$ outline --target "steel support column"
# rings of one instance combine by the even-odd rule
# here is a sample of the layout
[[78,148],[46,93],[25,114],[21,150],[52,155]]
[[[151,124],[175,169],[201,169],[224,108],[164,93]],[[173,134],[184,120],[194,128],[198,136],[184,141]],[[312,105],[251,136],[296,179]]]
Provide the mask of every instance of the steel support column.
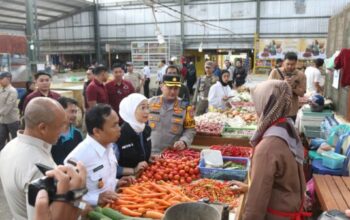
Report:
[[95,0],[94,3],[95,3],[94,14],[94,23],[95,41],[95,49],[97,62],[100,64],[102,63],[101,45],[100,33],[99,18],[99,0]]
[[35,19],[35,12],[36,0],[27,0],[26,3],[26,28],[27,48],[27,54],[28,60],[27,65],[27,69],[30,75],[36,72],[37,56],[37,43],[38,41],[35,26],[36,28]]
[[181,28],[181,52],[182,56],[184,54],[185,40],[184,25],[185,21],[184,23],[184,10],[185,0],[181,0],[181,22],[180,20]]
[[261,0],[257,0],[256,11],[256,33],[258,38],[259,38],[260,32],[260,22],[261,16],[260,17],[261,12],[260,14],[261,6]]

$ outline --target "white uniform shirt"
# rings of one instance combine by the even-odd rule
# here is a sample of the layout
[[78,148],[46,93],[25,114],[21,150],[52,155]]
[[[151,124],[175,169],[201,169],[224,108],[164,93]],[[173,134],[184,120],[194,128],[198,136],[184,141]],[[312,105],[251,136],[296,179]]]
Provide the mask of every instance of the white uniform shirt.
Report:
[[143,73],[145,78],[146,79],[151,77],[151,71],[149,66],[145,66],[143,69]]
[[228,96],[227,97],[235,95],[235,92],[227,85],[228,86],[224,86],[219,82],[221,81],[217,81],[216,84],[212,85],[210,88],[208,96],[209,106],[213,107],[216,109],[222,109],[222,110],[226,109],[225,102],[222,100],[224,96]]
[[[104,147],[94,139],[91,136],[87,135],[83,142],[82,142],[65,158],[64,164],[68,164],[66,161],[70,159],[77,162],[80,161],[85,165],[88,174],[86,184],[88,192],[85,196],[84,194],[83,200],[94,206],[98,203],[99,194],[100,194],[106,191],[115,191],[117,183],[116,174],[117,161],[111,144],[106,148]],[[99,189],[99,181],[103,181],[103,187]]]
[[311,94],[316,93],[316,89],[315,84],[317,82],[321,84],[321,74],[320,70],[314,67],[307,67],[305,71],[305,73],[307,81],[307,93],[311,95]]
[[17,133],[17,137],[8,143],[3,149],[0,154],[0,174],[3,190],[12,215],[17,220],[29,220],[34,219],[34,207],[29,205],[27,197],[28,184],[34,180],[35,180],[44,176],[35,165],[37,162],[53,168],[57,166],[56,165],[51,156],[51,145],[39,139],[24,134],[21,131]]
[[164,74],[165,76],[166,70],[168,67],[169,66],[165,65],[158,71],[157,76],[157,80],[160,82],[164,81],[163,80],[163,79]]

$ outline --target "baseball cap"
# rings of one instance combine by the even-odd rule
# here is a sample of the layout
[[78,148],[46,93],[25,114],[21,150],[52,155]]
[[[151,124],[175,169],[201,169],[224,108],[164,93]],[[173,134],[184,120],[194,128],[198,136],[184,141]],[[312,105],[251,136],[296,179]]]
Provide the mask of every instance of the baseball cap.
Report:
[[181,87],[181,81],[180,76],[176,75],[166,74],[163,76],[163,82],[166,86],[173,87]]
[[4,77],[12,78],[12,74],[9,72],[0,72],[0,79],[6,78]]

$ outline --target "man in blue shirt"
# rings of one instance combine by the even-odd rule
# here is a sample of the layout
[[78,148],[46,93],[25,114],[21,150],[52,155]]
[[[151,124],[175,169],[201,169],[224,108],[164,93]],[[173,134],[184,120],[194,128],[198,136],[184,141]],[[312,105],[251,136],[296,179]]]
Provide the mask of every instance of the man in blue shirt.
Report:
[[52,146],[51,153],[54,160],[57,165],[61,165],[67,156],[83,139],[81,132],[75,127],[78,110],[78,104],[76,100],[66,97],[62,97],[57,101],[61,104],[65,111],[68,123],[64,132],[60,136],[58,142]]

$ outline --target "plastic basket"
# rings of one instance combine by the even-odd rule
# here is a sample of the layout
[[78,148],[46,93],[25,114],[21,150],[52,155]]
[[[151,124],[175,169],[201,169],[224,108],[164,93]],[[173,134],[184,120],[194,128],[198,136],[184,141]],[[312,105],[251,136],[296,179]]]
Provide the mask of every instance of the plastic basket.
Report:
[[223,157],[224,162],[229,161],[242,164],[246,166],[245,169],[241,170],[227,170],[220,168],[206,168],[204,159],[201,159],[200,162],[199,167],[202,179],[203,178],[215,179],[220,180],[233,180],[244,181],[246,178],[250,165],[250,161],[248,158],[240,157]]
[[343,167],[344,161],[346,158],[345,156],[334,152],[326,152],[322,153],[322,165],[330,169],[342,169]]
[[311,138],[319,138],[323,137],[322,132],[320,126],[316,127],[312,126],[304,126],[304,133],[306,137]]

